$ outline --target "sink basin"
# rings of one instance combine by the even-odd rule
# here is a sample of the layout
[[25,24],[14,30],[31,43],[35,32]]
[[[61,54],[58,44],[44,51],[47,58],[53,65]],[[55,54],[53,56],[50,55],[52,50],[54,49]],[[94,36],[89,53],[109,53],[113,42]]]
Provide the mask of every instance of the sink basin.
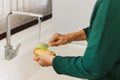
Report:
[[[61,75],[56,74],[52,67],[46,67],[44,68],[38,65],[33,59],[34,56],[33,53],[34,48],[39,44],[38,41],[38,29],[39,29],[37,25],[36,25],[32,27],[16,34],[12,36],[12,40],[13,46],[17,44],[20,42],[21,42],[21,47],[17,56],[13,59],[9,61],[5,60],[2,57],[0,60],[0,80],[80,80],[82,79],[74,78],[69,76]],[[83,55],[83,54],[85,50],[85,46],[87,45],[79,44],[72,43],[70,44],[69,44],[57,47],[50,47],[49,49],[53,51],[58,55],[66,56],[72,56]],[[41,25],[45,27],[42,28],[42,36],[41,40],[45,41],[49,39],[50,37],[51,36],[46,33],[47,32],[52,35],[51,30],[51,20],[50,20],[46,22],[41,23],[43,24]],[[4,51],[5,39],[1,41],[0,40],[0,44],[3,46],[0,46],[0,54],[1,52],[4,56]],[[19,41],[18,43],[16,41],[16,40]],[[31,35],[28,35],[29,34]]]

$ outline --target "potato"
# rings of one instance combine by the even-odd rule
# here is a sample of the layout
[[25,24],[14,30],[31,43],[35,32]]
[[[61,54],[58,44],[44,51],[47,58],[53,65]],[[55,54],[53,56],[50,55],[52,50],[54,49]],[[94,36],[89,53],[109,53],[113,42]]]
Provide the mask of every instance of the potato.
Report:
[[42,54],[43,53],[47,53],[53,56],[55,56],[57,55],[53,52],[49,50],[39,49],[41,48],[35,48],[33,52],[36,56],[38,56]]

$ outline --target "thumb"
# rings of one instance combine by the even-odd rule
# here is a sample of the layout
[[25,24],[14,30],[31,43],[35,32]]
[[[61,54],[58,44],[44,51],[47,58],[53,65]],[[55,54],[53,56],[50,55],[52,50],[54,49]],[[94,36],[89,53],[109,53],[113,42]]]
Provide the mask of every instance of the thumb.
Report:
[[61,40],[60,40],[53,42],[49,43],[50,46],[57,46],[61,45]]
[[35,56],[34,59],[35,61],[39,61],[40,57],[39,59],[39,56]]

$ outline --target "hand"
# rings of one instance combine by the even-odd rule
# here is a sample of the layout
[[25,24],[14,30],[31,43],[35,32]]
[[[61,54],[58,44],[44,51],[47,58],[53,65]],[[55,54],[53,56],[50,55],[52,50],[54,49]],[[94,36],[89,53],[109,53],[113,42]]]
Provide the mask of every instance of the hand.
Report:
[[56,33],[56,35],[55,33],[51,39],[50,38],[49,45],[52,46],[58,46],[63,45],[69,42],[68,37],[67,35],[63,35],[63,34]]
[[48,54],[44,53],[39,56],[35,56],[34,59],[34,60],[38,62],[38,64],[44,67],[52,66],[52,62],[55,56],[52,56]]

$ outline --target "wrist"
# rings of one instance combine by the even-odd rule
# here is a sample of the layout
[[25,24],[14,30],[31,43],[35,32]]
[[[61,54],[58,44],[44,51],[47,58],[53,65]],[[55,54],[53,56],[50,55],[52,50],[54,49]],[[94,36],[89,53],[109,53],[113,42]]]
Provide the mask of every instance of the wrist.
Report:
[[66,33],[67,39],[68,44],[69,43],[73,41],[73,38],[71,33],[67,34]]
[[53,61],[55,57],[56,56],[52,56],[50,62],[51,60],[51,67],[53,65]]

